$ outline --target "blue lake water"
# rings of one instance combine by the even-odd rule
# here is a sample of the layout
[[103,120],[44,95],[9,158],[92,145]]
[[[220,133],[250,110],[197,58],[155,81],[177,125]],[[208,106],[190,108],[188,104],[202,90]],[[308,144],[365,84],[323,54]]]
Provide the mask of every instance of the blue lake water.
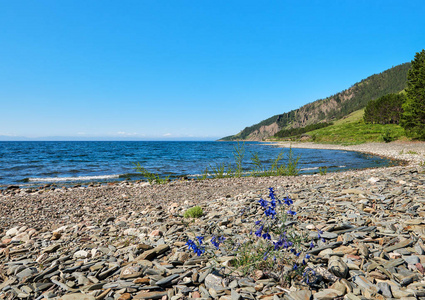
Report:
[[[49,183],[64,183],[68,182],[83,183],[97,181],[113,181],[129,179],[141,179],[140,175],[135,172],[134,163],[139,162],[143,167],[152,172],[173,177],[202,174],[207,167],[223,164],[235,163],[234,154],[237,143],[229,142],[166,142],[162,141],[154,142],[139,141],[131,142],[117,141],[111,142],[0,142],[0,187],[11,185],[33,185]],[[356,152],[331,150],[297,149],[292,149],[295,156],[301,156],[298,165],[302,173],[317,173],[319,167],[327,167],[328,172],[384,166],[391,164],[391,160]],[[257,153],[263,164],[268,165],[283,151],[284,155],[283,164],[289,150],[267,144],[255,142],[248,142],[244,144],[245,151],[244,164],[245,170],[252,169],[251,159],[252,153]]]

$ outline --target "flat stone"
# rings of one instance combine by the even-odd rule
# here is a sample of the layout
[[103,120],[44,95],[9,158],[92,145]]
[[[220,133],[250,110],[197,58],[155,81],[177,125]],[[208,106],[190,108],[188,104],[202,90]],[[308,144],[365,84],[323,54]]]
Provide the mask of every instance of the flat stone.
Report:
[[329,239],[334,239],[338,237],[338,234],[331,232],[326,232],[326,231],[322,233],[321,236],[322,238]]
[[59,249],[60,247],[60,245],[58,244],[53,244],[47,247],[42,251],[45,253],[52,253]]
[[386,282],[378,282],[377,285],[382,295],[387,298],[391,298],[393,297],[391,292],[391,288],[389,284]]
[[6,231],[6,236],[12,237],[18,234],[19,230],[19,227],[14,227]]
[[320,247],[316,247],[306,253],[313,254],[317,254],[321,252],[323,250],[327,249],[331,249],[339,247],[341,244],[342,246],[342,242],[332,242],[334,243],[329,243],[324,245]]
[[120,278],[123,279],[127,279],[140,277],[141,276],[143,272],[139,265],[132,265],[131,266],[127,266],[122,269],[120,274]]
[[404,259],[400,258],[392,260],[387,263],[384,264],[383,267],[388,270],[390,268],[398,266],[405,263]]
[[314,299],[319,300],[332,300],[338,297],[340,297],[344,295],[344,294],[337,290],[333,289],[323,289],[313,295]]
[[350,300],[362,300],[365,298],[361,298],[356,295],[352,293],[349,293],[345,295],[346,298]]
[[175,279],[180,277],[180,275],[178,274],[173,274],[175,275],[171,275],[160,280],[155,283],[155,284],[160,286],[162,285],[166,285],[171,283],[171,281]]
[[16,276],[20,279],[24,279],[22,278],[28,277],[38,272],[34,269],[30,268],[27,268],[16,274]]
[[63,300],[95,300],[96,298],[94,296],[80,293],[76,293],[72,294],[69,294],[65,295],[58,299]]
[[411,256],[404,256],[402,257],[406,263],[414,265],[418,263],[420,263],[420,258],[418,256],[414,255],[409,255]]
[[233,289],[231,291],[231,300],[241,300],[242,298],[242,296]]
[[78,250],[80,251],[76,251],[73,256],[74,258],[79,259],[83,258],[87,258],[89,254],[87,251],[83,250]]
[[328,270],[336,276],[340,277],[341,278],[347,278],[349,269],[347,265],[340,257],[336,256],[331,256],[328,262]]
[[137,300],[142,299],[160,299],[163,297],[168,295],[168,293],[166,292],[146,292],[142,291],[138,293],[131,299]]
[[402,298],[415,296],[414,292],[413,291],[403,290],[395,288],[393,289],[391,289],[393,297],[396,298]]
[[365,194],[365,191],[357,189],[344,189],[340,192],[347,194],[356,194],[360,195],[361,194]]
[[171,248],[168,245],[164,244],[162,244],[150,250],[148,250],[144,252],[136,258],[135,259],[136,261],[141,260],[151,260],[157,256],[165,252]]
[[223,287],[222,284],[222,277],[214,275],[215,274],[208,274],[205,279],[204,284],[205,282],[205,286],[208,290],[211,288],[215,289],[215,290],[224,288]]
[[310,300],[312,295],[312,292],[309,290],[300,290],[298,291],[291,292],[289,295],[286,296],[291,300]]
[[367,279],[363,276],[354,276],[354,283],[355,283],[362,289],[370,289],[376,291],[377,291],[377,287],[373,284]]
[[384,251],[389,252],[391,252],[398,249],[407,247],[413,244],[415,242],[412,240],[407,239],[403,241],[396,244],[395,245],[384,248]]
[[131,300],[132,298],[131,294],[129,293],[124,293],[120,295],[117,300]]

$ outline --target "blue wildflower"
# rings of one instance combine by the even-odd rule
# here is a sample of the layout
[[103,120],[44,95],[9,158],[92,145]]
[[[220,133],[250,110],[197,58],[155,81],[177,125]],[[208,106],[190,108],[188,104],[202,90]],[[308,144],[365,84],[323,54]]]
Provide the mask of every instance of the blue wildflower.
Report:
[[289,241],[285,240],[284,241],[283,247],[286,249],[287,249],[293,245],[293,243]]
[[314,248],[315,246],[313,242],[313,239],[310,244],[310,248]]
[[268,231],[261,236],[265,239],[271,240],[271,237]]
[[309,254],[306,254],[305,258],[308,259],[311,257]]
[[304,271],[303,276],[303,280],[308,284],[315,283],[311,281],[316,274],[314,270],[310,268],[306,268]]
[[319,230],[318,231],[318,238],[322,240],[322,242],[325,242],[325,239],[320,235],[323,234],[323,231]]
[[218,250],[219,248],[220,243],[224,242],[225,238],[223,237],[219,237],[213,236],[211,240],[211,242]]
[[255,225],[259,225],[260,224],[262,220],[258,220],[260,221],[256,221],[255,224]]
[[298,268],[297,264],[294,264],[293,266],[293,270],[297,270]]
[[200,246],[202,244],[204,237],[202,236],[197,236],[196,238],[198,239]]
[[197,255],[198,256],[199,256],[206,251],[205,250],[205,249],[201,247],[198,247],[194,241],[189,239],[186,244],[187,245],[188,245],[189,250],[193,250]]
[[283,240],[281,236],[280,238],[277,242],[273,242],[274,246],[274,250],[278,250],[283,246],[284,240],[284,238]]
[[275,198],[275,196],[273,187],[270,187],[269,190],[269,196],[273,201]]
[[265,212],[264,212],[266,216],[272,216],[270,217],[274,218],[276,214],[276,212],[272,207],[268,207],[266,211],[265,209]]
[[293,204],[293,201],[288,197],[286,197],[283,199],[285,204],[289,206]]
[[296,214],[296,212],[291,210],[290,208],[289,211],[287,213],[293,216],[297,215]]
[[311,283],[310,282],[309,278],[306,274],[306,272],[303,273],[304,280],[306,283],[307,284]]
[[263,228],[265,226],[261,225],[257,231],[256,230],[255,234],[257,237],[261,237]]
[[268,256],[268,250],[264,255],[263,260],[267,260]]
[[258,202],[259,202],[262,207],[265,208],[267,207],[268,203],[267,201],[261,198]]
[[198,247],[194,249],[194,252],[198,255],[196,256],[200,256],[206,251],[202,248],[198,248]]
[[196,245],[191,239],[189,239],[186,244],[186,246],[187,244],[190,251],[192,249],[197,246]]

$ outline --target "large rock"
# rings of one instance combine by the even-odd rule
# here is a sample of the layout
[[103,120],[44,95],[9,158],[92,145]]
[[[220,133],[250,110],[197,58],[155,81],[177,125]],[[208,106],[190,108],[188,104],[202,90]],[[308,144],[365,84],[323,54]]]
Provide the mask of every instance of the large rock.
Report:
[[335,256],[331,256],[328,263],[328,270],[333,274],[338,277],[343,278],[347,278],[348,276],[349,269],[347,265],[342,259],[341,257]]

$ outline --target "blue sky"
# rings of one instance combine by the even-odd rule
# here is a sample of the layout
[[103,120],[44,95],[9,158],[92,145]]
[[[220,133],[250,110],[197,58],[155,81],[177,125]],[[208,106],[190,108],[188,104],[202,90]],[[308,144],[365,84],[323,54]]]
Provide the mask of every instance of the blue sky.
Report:
[[0,1],[0,136],[55,137],[90,139],[104,138],[117,139],[214,139],[239,132],[244,128],[274,115],[295,109],[305,104],[334,94],[369,76],[413,59],[415,54],[425,48],[425,1],[342,1],[268,1],[196,0],[72,1]]

